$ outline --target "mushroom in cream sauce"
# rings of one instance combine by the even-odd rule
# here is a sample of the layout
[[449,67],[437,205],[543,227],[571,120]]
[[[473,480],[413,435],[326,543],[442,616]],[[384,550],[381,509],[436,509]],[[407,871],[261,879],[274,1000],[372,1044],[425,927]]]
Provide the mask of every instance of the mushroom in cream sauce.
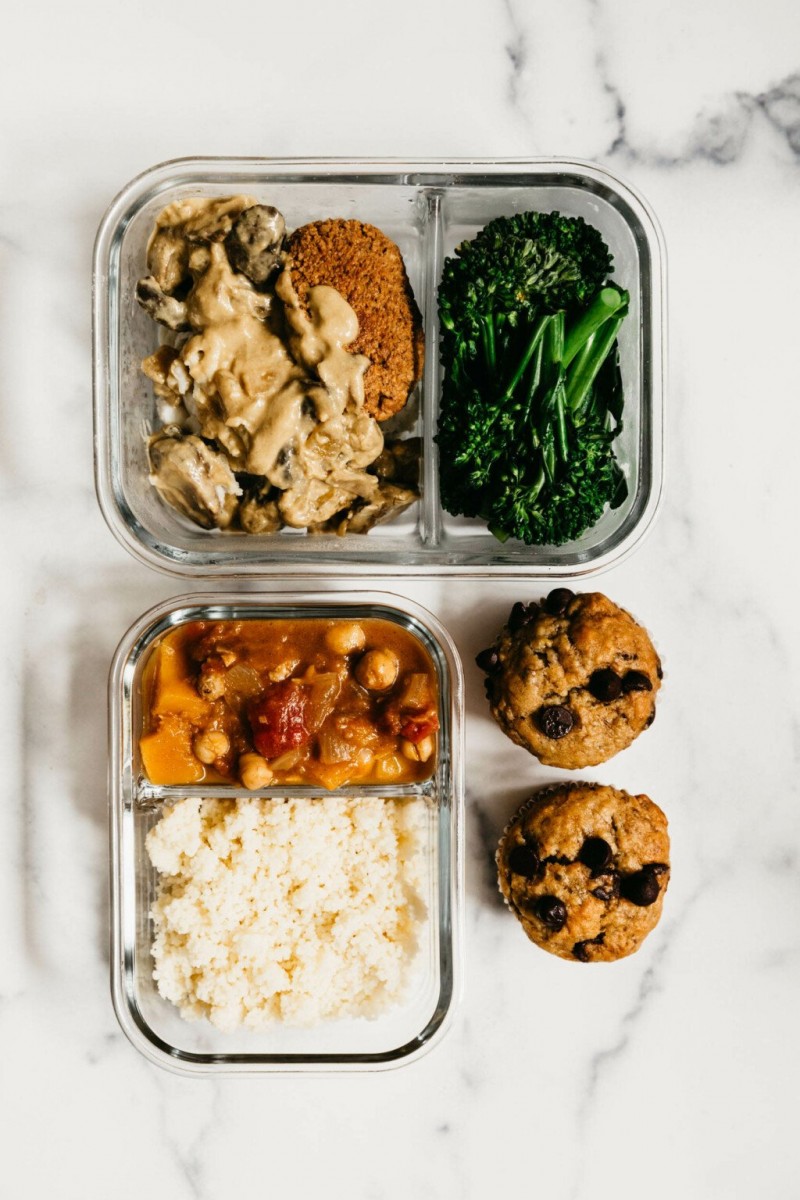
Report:
[[[364,409],[364,377],[371,360],[348,349],[360,333],[357,313],[337,290],[322,283],[309,289],[301,305],[291,279],[291,261],[282,249],[285,227],[281,213],[246,196],[210,200],[192,199],[174,202],[158,216],[148,250],[148,276],[139,281],[136,295],[144,310],[172,332],[171,344],[164,344],[141,365],[153,383],[159,412],[166,427],[149,440],[151,480],[165,502],[204,528],[238,528],[251,533],[274,532],[283,525],[315,531],[363,531],[412,503],[418,494],[412,477],[400,488],[373,465],[387,460],[382,428]],[[418,451],[405,454],[416,461]]]
[[225,528],[230,524],[236,509],[237,499],[241,491],[225,457],[194,435],[183,436],[178,429],[173,431],[168,427],[153,438],[150,445],[151,479],[166,502],[203,528]]
[[226,247],[231,264],[258,285],[264,285],[281,264],[281,246],[285,232],[285,223],[282,215],[276,208],[258,204],[246,209],[239,215],[226,239]]

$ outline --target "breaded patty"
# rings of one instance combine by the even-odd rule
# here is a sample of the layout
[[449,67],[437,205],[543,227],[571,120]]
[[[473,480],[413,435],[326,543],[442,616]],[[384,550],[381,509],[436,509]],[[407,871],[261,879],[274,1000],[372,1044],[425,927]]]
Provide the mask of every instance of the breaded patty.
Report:
[[388,419],[404,407],[413,386],[421,377],[424,359],[424,340],[420,313],[413,296],[403,260],[398,247],[376,227],[355,220],[329,219],[308,224],[297,229],[287,243],[292,281],[300,301],[304,303],[310,287],[325,285],[335,288],[349,303],[359,319],[359,335],[348,349],[368,357],[372,362],[364,377],[366,411],[380,421]]

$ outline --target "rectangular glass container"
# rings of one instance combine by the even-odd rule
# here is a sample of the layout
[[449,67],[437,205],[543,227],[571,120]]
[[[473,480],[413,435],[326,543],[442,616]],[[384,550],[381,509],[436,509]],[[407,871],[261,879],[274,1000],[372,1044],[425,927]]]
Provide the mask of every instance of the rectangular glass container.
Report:
[[[101,508],[116,538],[140,560],[173,573],[210,576],[284,574],[512,576],[582,578],[617,564],[639,544],[660,506],[663,464],[665,321],[665,254],[658,222],[642,197],[602,166],[566,160],[347,161],[334,159],[183,159],[156,166],[133,180],[112,203],[99,229],[94,258],[94,363],[96,484]],[[264,535],[202,530],[166,506],[148,481],[147,438],[158,425],[151,386],[139,364],[159,343],[158,325],[135,302],[135,282],[145,271],[146,246],[157,214],[170,202],[190,196],[222,196],[244,191],[282,210],[290,229],[324,217],[355,218],[377,225],[399,245],[424,322],[426,361],[423,379],[403,416],[404,431],[422,435],[421,500],[405,513],[363,535],[312,535],[292,529]],[[583,217],[602,233],[614,257],[614,278],[630,292],[630,310],[618,338],[625,394],[624,432],[614,445],[629,484],[628,500],[575,541],[562,546],[529,547],[513,539],[501,545],[480,521],[449,516],[439,502],[436,432],[441,379],[436,293],[444,258],[493,218],[530,209]]]
[[[111,939],[111,982],[114,1007],[121,1026],[133,1045],[152,1061],[185,1074],[376,1070],[402,1065],[423,1055],[446,1031],[459,991],[462,888],[463,734],[463,684],[460,660],[450,637],[433,616],[417,604],[385,593],[311,594],[200,594],[170,599],[143,615],[126,634],[116,652],[109,680],[112,934]],[[175,1007],[159,995],[153,977],[151,906],[155,897],[156,875],[145,850],[145,838],[168,804],[188,796],[219,796],[242,799],[287,797],[362,796],[416,797],[425,803],[424,896],[428,912],[407,998],[377,1017],[330,1021],[306,1029],[276,1023],[260,1031],[221,1032],[206,1021],[186,1022]],[[408,631],[422,643],[433,662],[439,690],[441,725],[435,771],[428,781],[398,786],[349,785],[331,793],[320,787],[281,786],[248,792],[239,785],[153,786],[143,775],[137,742],[142,729],[142,681],[148,658],[163,635],[175,627],[193,620],[305,618],[385,619]]]

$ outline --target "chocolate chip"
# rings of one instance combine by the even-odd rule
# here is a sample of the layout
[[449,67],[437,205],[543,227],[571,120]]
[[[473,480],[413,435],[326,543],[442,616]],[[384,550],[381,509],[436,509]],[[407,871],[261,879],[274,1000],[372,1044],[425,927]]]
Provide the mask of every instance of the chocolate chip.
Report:
[[592,695],[602,702],[606,703],[616,700],[621,694],[623,689],[622,680],[612,668],[601,668],[593,672],[589,679],[587,686]]
[[600,932],[595,938],[583,940],[574,944],[572,950],[572,954],[580,961],[585,962],[589,962],[588,947],[591,945],[601,945],[605,937],[605,932]]
[[639,871],[623,878],[621,888],[621,895],[631,903],[640,907],[647,907],[651,905],[657,900],[660,890],[659,880],[655,872],[649,865],[644,867]]
[[496,671],[499,666],[500,662],[498,653],[492,648],[488,648],[483,650],[476,656],[475,661],[478,667],[483,671],[488,674]]
[[579,861],[591,869],[593,875],[603,874],[603,868],[608,866],[612,858],[612,851],[610,845],[603,839],[599,837],[590,837],[585,839],[578,856]]
[[663,670],[660,659],[657,664],[657,676],[659,680],[663,680]]
[[566,907],[562,901],[552,895],[544,895],[537,899],[534,909],[535,914],[543,924],[554,931],[562,929],[567,919],[567,912]]
[[658,876],[665,874],[669,872],[669,865],[665,863],[655,862],[653,863],[646,864],[646,868],[654,872]]
[[557,740],[567,735],[572,729],[574,725],[574,717],[569,708],[559,705],[541,707],[535,715],[535,722],[542,733],[547,737],[553,740]]
[[570,602],[574,598],[574,594],[570,589],[564,588],[556,588],[550,592],[544,601],[544,607],[547,613],[555,616],[562,615],[565,611]]
[[631,670],[626,673],[622,680],[622,692],[627,693],[638,691],[652,691],[652,682],[646,674],[637,670]]
[[540,865],[538,857],[534,849],[526,845],[517,844],[510,851],[507,859],[509,868],[513,873],[532,880],[538,874]]
[[521,602],[516,602],[512,608],[507,622],[509,631],[513,634],[530,622],[537,614],[538,610],[538,606],[534,603],[526,605]]
[[602,871],[602,880],[598,886],[592,890],[591,894],[601,901],[607,902],[620,895],[621,885],[620,873],[615,870]]
[[653,723],[655,719],[655,708],[648,718],[644,726],[644,729],[648,729]]

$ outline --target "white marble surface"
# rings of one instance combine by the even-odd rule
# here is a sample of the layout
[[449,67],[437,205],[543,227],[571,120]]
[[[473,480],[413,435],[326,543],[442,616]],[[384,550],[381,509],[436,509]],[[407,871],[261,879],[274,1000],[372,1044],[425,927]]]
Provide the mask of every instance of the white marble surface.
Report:
[[[795,621],[798,405],[798,215],[800,211],[800,13],[792,0],[457,2],[259,4],[30,2],[5,14],[0,96],[0,506],[4,532],[2,717],[5,800],[0,812],[2,1123],[4,1195],[32,1200],[127,1200],[153,1193],[181,1200],[221,1200],[253,1194],[376,1198],[481,1197],[512,1189],[557,1200],[800,1197],[796,1137],[799,1058],[798,655]],[[643,191],[662,219],[671,256],[668,498],[656,529],[633,559],[603,578],[602,587],[651,625],[669,670],[656,726],[623,756],[589,775],[654,796],[671,817],[674,874],[662,924],[637,956],[607,969],[572,967],[534,950],[497,901],[486,861],[497,832],[531,785],[553,777],[504,741],[487,719],[472,659],[521,586],[406,584],[452,630],[468,666],[469,769],[465,996],[455,1027],[433,1054],[406,1070],[362,1077],[206,1081],[177,1078],[141,1060],[116,1027],[107,987],[105,679],[116,640],[143,608],[183,586],[134,563],[106,531],[92,492],[89,259],[94,231],[111,196],[136,172],[164,158],[192,154],[573,155],[606,163]]]

